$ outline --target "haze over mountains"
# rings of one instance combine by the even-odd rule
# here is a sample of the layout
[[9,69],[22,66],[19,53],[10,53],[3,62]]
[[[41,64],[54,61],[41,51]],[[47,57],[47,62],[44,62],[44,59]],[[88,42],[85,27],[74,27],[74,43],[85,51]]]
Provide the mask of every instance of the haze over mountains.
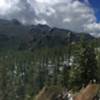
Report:
[[25,25],[21,24],[18,20],[14,19],[15,20],[6,20],[0,19],[0,47],[3,48],[14,48],[19,49],[17,48],[24,49],[30,48],[45,47],[57,47],[66,45],[66,42],[67,44],[69,37],[69,33],[70,35],[72,43],[73,42],[81,41],[80,40],[83,36],[86,40],[90,40],[94,39],[94,37],[86,33],[82,34],[83,33],[79,33],[71,32],[70,30],[55,28],[57,27],[52,28],[47,25],[40,25],[42,24],[34,25]]

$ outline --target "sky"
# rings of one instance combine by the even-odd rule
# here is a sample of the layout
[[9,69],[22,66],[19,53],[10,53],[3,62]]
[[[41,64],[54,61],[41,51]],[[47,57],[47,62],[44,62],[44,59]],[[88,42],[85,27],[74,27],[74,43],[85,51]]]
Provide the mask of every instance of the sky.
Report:
[[77,32],[86,32],[96,36],[100,36],[100,0],[0,0],[0,18],[7,19],[16,19],[20,21],[25,24],[46,24],[52,27],[55,27],[67,29]]

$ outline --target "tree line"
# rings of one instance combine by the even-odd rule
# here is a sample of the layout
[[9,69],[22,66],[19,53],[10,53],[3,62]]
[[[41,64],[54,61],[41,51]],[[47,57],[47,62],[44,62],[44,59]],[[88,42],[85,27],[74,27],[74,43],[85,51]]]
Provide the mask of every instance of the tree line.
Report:
[[33,96],[39,92],[44,86],[51,86],[56,85],[68,88],[69,89],[77,90],[86,85],[91,81],[92,82],[97,82],[99,83],[100,78],[99,73],[100,75],[100,52],[96,50],[92,44],[81,42],[82,43],[75,45],[77,44],[72,45],[71,43],[70,48],[68,46],[59,48],[40,48],[31,52],[32,51],[6,51],[0,52],[0,99],[3,100],[32,100]]

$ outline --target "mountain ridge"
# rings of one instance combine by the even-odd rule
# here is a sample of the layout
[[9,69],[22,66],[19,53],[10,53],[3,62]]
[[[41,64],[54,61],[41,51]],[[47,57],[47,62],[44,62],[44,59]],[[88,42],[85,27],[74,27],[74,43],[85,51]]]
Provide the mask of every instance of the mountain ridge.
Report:
[[[53,28],[47,25],[37,24],[39,25],[25,25],[21,24],[18,20],[14,19],[15,20],[4,20],[0,19],[0,38],[1,38],[3,34],[2,42],[3,41],[5,42],[4,45],[6,44],[6,46],[8,45],[9,48],[9,44],[13,49],[13,45],[18,45],[17,48],[24,48],[22,49],[29,48],[46,47],[56,47],[63,46],[68,43],[69,37],[71,40],[71,42],[75,42],[80,41],[81,38],[84,37],[86,41],[87,40],[92,40],[96,38],[91,35],[87,33],[81,34],[83,33],[79,33],[73,32],[71,31],[66,29],[62,29],[54,27]],[[6,39],[7,37],[7,44],[6,42],[5,37]],[[0,44],[2,44],[3,45],[1,41],[0,40]],[[70,34],[70,38],[69,36]],[[3,39],[4,37],[4,41]]]

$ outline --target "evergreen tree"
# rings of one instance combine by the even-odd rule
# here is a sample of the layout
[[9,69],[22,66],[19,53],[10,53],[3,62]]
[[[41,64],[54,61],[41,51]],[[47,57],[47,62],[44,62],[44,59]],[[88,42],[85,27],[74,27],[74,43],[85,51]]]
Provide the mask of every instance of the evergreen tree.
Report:
[[[69,31],[68,35],[68,39],[67,43],[68,41],[67,48],[67,64],[64,65],[63,72],[63,85],[66,87],[68,87],[69,73],[70,69],[71,65],[70,67],[70,63],[71,49],[71,42],[72,44],[71,37],[72,39],[71,34]],[[65,60],[65,59],[64,58],[64,60]]]
[[84,42],[82,42],[81,45],[81,49],[79,59],[79,67],[81,71],[82,84],[83,82],[85,85],[89,83],[91,81],[95,79],[96,81],[97,79],[97,75],[96,77],[97,69],[97,64],[95,50],[92,46],[93,45],[90,45]]
[[68,84],[68,88],[71,89],[75,90],[75,91],[81,88],[82,84],[81,86],[82,82],[81,75],[81,71],[79,67],[80,66],[75,66],[71,67],[71,68],[69,72],[69,77]]

